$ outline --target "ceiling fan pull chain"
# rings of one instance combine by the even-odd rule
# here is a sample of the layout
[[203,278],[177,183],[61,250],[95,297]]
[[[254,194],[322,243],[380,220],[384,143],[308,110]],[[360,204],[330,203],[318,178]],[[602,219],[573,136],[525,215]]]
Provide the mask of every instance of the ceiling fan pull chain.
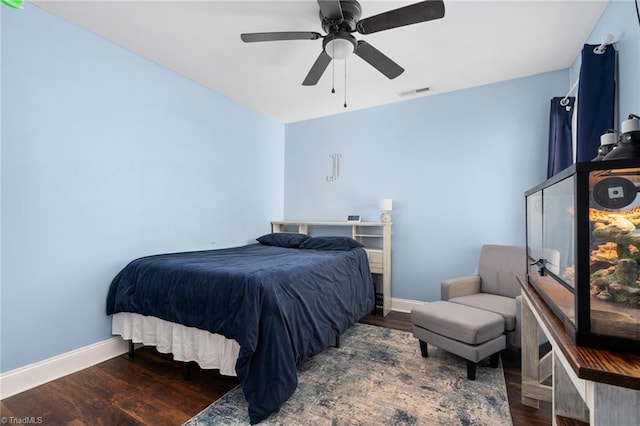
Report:
[[347,108],[347,104],[346,99],[347,95],[347,60],[345,57],[344,62],[344,108]]
[[[332,59],[332,86],[331,93],[335,93],[335,60]],[[333,44],[332,47],[333,52],[332,55],[335,56],[335,44]]]

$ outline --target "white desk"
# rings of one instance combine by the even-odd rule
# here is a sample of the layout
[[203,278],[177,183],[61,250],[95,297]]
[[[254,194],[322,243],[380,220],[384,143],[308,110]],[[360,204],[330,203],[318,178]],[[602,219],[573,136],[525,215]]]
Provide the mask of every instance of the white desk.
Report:
[[[576,346],[565,331],[563,324],[546,304],[533,287],[528,284],[526,276],[518,276],[522,289],[522,404],[538,408],[539,401],[548,401],[552,403],[553,411],[553,425],[557,424],[557,416],[588,422],[592,426],[640,426],[640,354],[615,352]],[[546,356],[539,360],[538,337],[539,328],[543,331],[552,345],[552,351]],[[553,372],[552,386],[547,386],[541,383]]]

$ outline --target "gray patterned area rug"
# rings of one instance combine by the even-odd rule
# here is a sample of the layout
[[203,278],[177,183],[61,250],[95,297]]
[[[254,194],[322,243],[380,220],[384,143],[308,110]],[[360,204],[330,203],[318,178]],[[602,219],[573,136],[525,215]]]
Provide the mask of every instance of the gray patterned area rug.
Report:
[[[467,380],[465,360],[429,345],[429,358],[421,358],[418,341],[410,333],[357,323],[342,335],[340,348],[331,348],[303,363],[298,369],[299,385],[292,397],[275,413],[260,424],[267,425],[489,425],[512,425],[502,367],[492,368],[483,362],[479,367],[475,381]],[[188,426],[217,425],[249,425],[247,406],[241,388],[237,387],[184,424]]]

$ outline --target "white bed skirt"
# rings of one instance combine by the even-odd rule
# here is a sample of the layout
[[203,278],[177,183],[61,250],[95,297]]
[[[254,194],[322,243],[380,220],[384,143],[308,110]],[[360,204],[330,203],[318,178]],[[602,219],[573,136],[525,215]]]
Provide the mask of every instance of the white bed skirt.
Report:
[[212,333],[192,327],[188,327],[150,316],[145,316],[134,313],[118,313],[113,315],[112,322],[112,333],[121,336],[125,339],[146,345],[155,346],[160,353],[172,353],[176,361],[195,361],[202,369],[219,369],[221,374],[236,377],[235,366],[240,347],[235,340],[228,339],[221,335]]

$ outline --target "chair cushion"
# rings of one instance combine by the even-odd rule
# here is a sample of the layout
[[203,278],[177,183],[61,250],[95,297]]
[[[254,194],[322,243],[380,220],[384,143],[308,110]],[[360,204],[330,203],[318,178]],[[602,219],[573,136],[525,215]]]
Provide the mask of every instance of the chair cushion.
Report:
[[469,344],[480,344],[500,336],[504,331],[504,322],[500,315],[488,311],[442,301],[438,301],[411,309],[411,320],[414,325],[446,337],[452,339]]
[[501,315],[504,319],[505,325],[504,323],[505,330],[510,331],[514,330],[516,325],[516,302],[514,298],[507,297],[491,294],[481,293],[471,295],[458,297],[450,299],[449,302],[463,305],[492,312]]
[[492,245],[484,245],[482,248],[478,268],[478,274],[481,278],[481,292],[486,293],[497,294],[502,296],[514,298],[520,294],[520,287],[515,276],[526,273],[527,265],[526,251],[524,247],[516,246]]

